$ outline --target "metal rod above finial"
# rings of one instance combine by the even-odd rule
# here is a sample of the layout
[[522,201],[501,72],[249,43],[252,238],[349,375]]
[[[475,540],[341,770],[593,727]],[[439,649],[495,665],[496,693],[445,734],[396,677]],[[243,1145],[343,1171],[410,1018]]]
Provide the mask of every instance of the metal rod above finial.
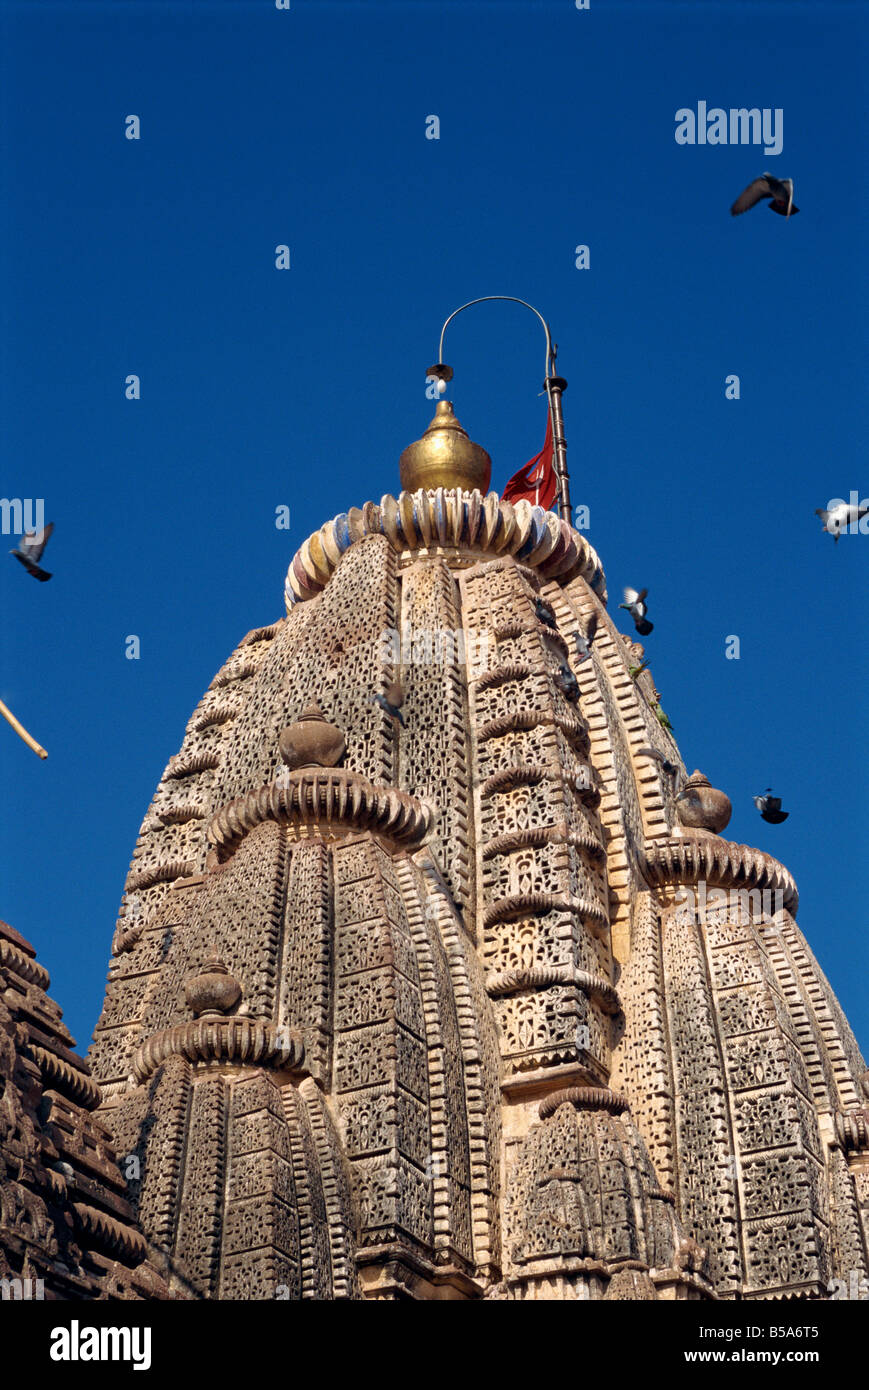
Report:
[[466,309],[484,302],[497,301],[515,302],[529,309],[537,317],[544,329],[546,340],[546,355],[544,388],[547,395],[552,433],[554,462],[559,489],[559,508],[562,519],[570,523],[572,515],[561,399],[567,384],[565,379],[556,375],[557,346],[553,344],[549,324],[533,305],[517,297],[502,295],[490,295],[475,299],[464,304],[450,314],[443,324],[440,334],[437,363],[426,373],[446,383],[452,379],[453,371],[443,360],[444,339],[447,327],[455,317]]

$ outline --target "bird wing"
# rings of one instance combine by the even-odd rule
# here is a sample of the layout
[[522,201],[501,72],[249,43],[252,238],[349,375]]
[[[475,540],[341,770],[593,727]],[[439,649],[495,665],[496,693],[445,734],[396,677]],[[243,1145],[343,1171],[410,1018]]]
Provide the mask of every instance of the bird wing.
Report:
[[37,531],[25,533],[22,537],[18,547],[26,557],[32,561],[38,561],[41,557],[54,528],[54,523],[49,523]]
[[630,605],[634,604],[639,600],[640,596],[639,592],[632,588],[626,587],[623,590],[623,594],[626,604]]
[[768,179],[763,176],[753,180],[743,191],[731,206],[731,214],[735,216],[745,212],[754,206],[763,199],[772,196],[772,190]]
[[585,632],[585,639],[590,647],[593,643],[598,624],[598,614],[595,609],[591,614],[586,625]]
[[652,758],[663,764],[666,760],[663,754],[653,748],[644,746],[637,750],[637,755],[644,755]]

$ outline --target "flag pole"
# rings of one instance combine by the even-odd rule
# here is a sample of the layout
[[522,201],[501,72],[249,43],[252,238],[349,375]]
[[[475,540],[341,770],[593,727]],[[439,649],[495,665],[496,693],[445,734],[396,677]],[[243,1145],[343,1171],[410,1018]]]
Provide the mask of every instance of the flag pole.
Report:
[[499,295],[490,295],[475,299],[461,306],[446,318],[441,330],[437,363],[429,369],[427,375],[436,377],[445,384],[453,377],[452,369],[443,362],[443,351],[445,332],[451,320],[464,310],[480,303],[498,300],[518,303],[532,311],[543,326],[546,337],[546,377],[544,385],[548,401],[553,441],[554,464],[559,490],[559,509],[562,520],[571,523],[572,512],[566,456],[566,442],[561,401],[563,392],[567,386],[566,380],[555,373],[557,346],[552,343],[549,325],[536,308],[528,302],[513,296]]
[[562,407],[562,395],[567,386],[567,381],[554,373],[555,361],[555,349],[551,356],[551,368],[544,385],[548,397],[552,426],[554,461],[559,487],[559,509],[562,520],[571,523],[572,513],[566,457],[566,439],[564,435],[564,427]]

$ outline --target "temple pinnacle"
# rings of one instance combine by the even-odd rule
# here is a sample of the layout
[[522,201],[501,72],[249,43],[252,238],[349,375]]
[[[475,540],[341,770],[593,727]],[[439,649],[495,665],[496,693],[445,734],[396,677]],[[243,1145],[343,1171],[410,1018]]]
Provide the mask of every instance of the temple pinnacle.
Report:
[[428,490],[440,487],[487,492],[491,476],[491,459],[482,447],[473,443],[456,417],[450,401],[442,400],[437,403],[435,415],[422,437],[407,447],[401,455],[399,464],[402,489],[406,491]]

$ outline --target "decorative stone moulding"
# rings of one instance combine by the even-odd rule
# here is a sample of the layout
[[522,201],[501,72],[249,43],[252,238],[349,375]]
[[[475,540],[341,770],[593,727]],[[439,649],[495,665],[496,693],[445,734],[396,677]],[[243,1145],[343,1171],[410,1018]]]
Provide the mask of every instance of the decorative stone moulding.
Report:
[[572,1104],[576,1110],[588,1109],[597,1110],[603,1109],[615,1115],[625,1112],[629,1109],[629,1102],[625,1096],[604,1087],[570,1087],[553,1092],[542,1100],[539,1107],[539,1115],[542,1120],[549,1118],[565,1103]]
[[604,603],[606,599],[605,577],[597,553],[581,534],[552,512],[522,501],[513,506],[493,493],[438,487],[431,490],[404,491],[396,498],[386,494],[378,505],[368,501],[362,509],[353,508],[326,523],[300,546],[289,567],[285,588],[287,612],[297,603],[313,598],[325,588],[345,551],[368,535],[384,535],[400,557],[407,562],[429,555],[443,556],[448,564],[463,568],[484,559],[509,555],[536,571],[543,581],[558,578],[565,582],[580,574]]
[[590,739],[586,722],[579,716],[570,714],[558,715],[549,710],[532,710],[516,710],[499,716],[481,725],[477,730],[477,738],[481,741],[503,737],[512,733],[532,730],[542,725],[551,724],[558,728],[566,738],[585,751],[590,747]]
[[483,925],[486,929],[497,924],[545,914],[551,911],[564,911],[576,914],[584,919],[596,935],[602,935],[609,924],[609,918],[604,909],[596,902],[566,893],[526,891],[499,899],[489,905],[483,915]]
[[397,845],[407,846],[420,844],[432,827],[433,808],[409,794],[389,787],[372,784],[358,774],[342,769],[306,768],[286,773],[286,780],[271,783],[237,798],[219,811],[211,820],[208,831],[209,844],[216,850],[218,862],[226,862],[245,836],[263,822],[272,821],[295,830],[300,839],[316,834],[327,840],[367,831],[381,835]]
[[[569,828],[565,822],[551,826],[538,826],[509,830],[484,843],[481,848],[484,862],[502,854],[510,853],[531,847],[538,848],[554,843],[568,844],[598,859],[605,859],[606,852],[604,846],[587,831]],[[493,779],[484,784],[484,790]]]
[[559,985],[571,985],[580,989],[596,1001],[604,1012],[614,1016],[623,1013],[617,991],[604,978],[568,965],[545,967],[532,967],[489,974],[486,980],[486,989],[491,998],[499,998],[531,990],[540,990]]
[[187,877],[193,874],[195,866],[192,860],[172,859],[161,863],[155,863],[141,869],[131,869],[127,880],[126,891],[130,893],[142,891],[157,884]]
[[[36,960],[13,942],[0,935],[0,967],[7,967],[29,984],[35,985],[40,990],[47,991],[50,983],[50,973]],[[6,931],[11,934],[15,931],[7,924],[3,924]],[[23,943],[23,938],[19,937],[18,933],[13,934]]]
[[836,1140],[840,1148],[846,1152],[869,1152],[869,1108],[865,1107],[844,1114],[839,1112],[834,1115],[834,1131]]
[[58,1091],[76,1104],[89,1111],[98,1108],[102,1098],[100,1088],[90,1075],[85,1065],[72,1053],[68,1053],[69,1061],[41,1046],[31,1043],[28,1054],[39,1067],[45,1087]]
[[243,1017],[224,1018],[213,1015],[188,1023],[175,1025],[154,1035],[137,1049],[132,1062],[132,1080],[139,1085],[173,1055],[180,1055],[192,1063],[225,1062],[300,1071],[304,1060],[304,1046],[299,1036],[284,1029],[277,1030],[273,1025]]
[[795,881],[786,868],[771,856],[759,850],[712,836],[684,835],[645,842],[642,852],[643,867],[646,878],[653,885],[681,885],[704,880],[711,886],[781,891],[783,907],[795,915],[799,900]]
[[146,1260],[149,1254],[146,1239],[130,1225],[124,1225],[106,1213],[84,1203],[77,1202],[72,1205],[75,1224],[81,1232],[95,1239],[97,1245],[118,1255],[125,1261],[139,1263]]

